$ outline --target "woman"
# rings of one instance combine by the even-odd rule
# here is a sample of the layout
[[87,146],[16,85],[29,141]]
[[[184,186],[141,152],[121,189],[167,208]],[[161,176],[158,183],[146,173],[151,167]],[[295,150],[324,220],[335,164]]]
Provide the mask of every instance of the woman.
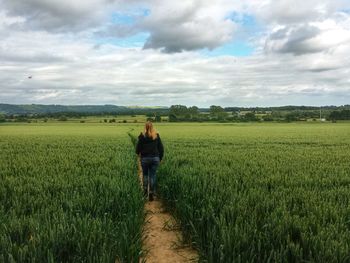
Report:
[[136,148],[136,152],[141,158],[141,163],[143,174],[143,183],[144,195],[147,196],[148,183],[150,184],[149,193],[149,200],[153,201],[155,191],[156,183],[156,171],[163,157],[164,151],[163,145],[159,135],[154,128],[152,122],[146,121],[145,128],[144,132],[139,135],[137,144]]

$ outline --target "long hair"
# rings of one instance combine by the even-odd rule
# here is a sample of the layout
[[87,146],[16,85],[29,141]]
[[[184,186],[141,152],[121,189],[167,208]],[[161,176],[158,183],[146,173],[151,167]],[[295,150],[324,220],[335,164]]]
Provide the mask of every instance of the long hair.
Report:
[[153,140],[157,138],[157,132],[155,128],[153,127],[153,123],[151,121],[147,121],[145,124],[144,134],[145,136],[153,139]]

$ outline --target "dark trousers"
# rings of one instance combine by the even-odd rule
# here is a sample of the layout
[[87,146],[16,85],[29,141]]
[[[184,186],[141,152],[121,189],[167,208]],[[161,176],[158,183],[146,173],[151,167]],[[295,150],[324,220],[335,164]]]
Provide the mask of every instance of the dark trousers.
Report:
[[141,159],[141,163],[143,174],[143,187],[144,191],[147,191],[148,187],[148,182],[150,186],[150,193],[154,193],[155,192],[156,182],[156,171],[159,165],[160,161],[159,157],[142,157]]

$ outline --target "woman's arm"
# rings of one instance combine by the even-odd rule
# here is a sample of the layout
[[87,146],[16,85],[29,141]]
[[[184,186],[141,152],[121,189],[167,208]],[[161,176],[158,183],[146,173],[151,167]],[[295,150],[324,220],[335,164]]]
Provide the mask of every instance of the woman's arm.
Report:
[[160,137],[158,133],[158,148],[159,156],[160,160],[162,160],[164,155],[164,147],[163,145]]
[[138,140],[136,146],[136,153],[138,156],[141,152],[141,146],[142,146],[140,137],[141,135],[138,137]]

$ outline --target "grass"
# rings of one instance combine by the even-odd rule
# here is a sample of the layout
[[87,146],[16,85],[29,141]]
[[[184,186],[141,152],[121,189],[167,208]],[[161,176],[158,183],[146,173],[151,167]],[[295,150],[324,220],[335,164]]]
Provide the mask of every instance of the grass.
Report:
[[302,124],[298,122],[288,124],[246,124],[159,126],[166,149],[165,161],[159,172],[159,181],[161,194],[181,224],[187,240],[191,242],[200,250],[203,261],[210,262],[350,262],[350,227],[349,223],[350,215],[350,164],[348,160],[350,153],[350,125],[346,123]]
[[104,127],[101,129],[96,126],[82,127],[78,125],[64,124],[66,125],[28,125],[2,126],[0,133],[0,251],[0,262],[116,262],[137,262],[141,253],[141,236],[144,217],[142,194],[137,182],[134,153],[127,136],[125,128],[112,129]]
[[[350,162],[350,123],[233,123],[160,123],[155,125],[159,131],[165,147],[165,157],[158,174],[159,188],[161,195],[178,220],[186,240],[199,249],[202,262],[350,262]],[[0,262],[20,261],[74,262],[113,262],[117,259],[123,262],[136,262],[141,252],[141,229],[144,218],[142,196],[136,174],[134,151],[127,132],[136,137],[143,128],[143,124],[67,123],[4,124],[0,126]]]

